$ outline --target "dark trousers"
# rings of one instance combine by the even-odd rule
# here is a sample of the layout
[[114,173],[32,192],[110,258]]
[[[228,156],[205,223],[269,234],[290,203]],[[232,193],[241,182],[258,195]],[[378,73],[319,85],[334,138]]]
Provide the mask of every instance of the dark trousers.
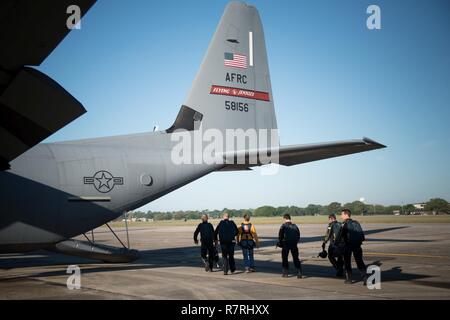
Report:
[[297,269],[301,269],[301,266],[299,258],[299,253],[298,249],[297,244],[293,245],[294,244],[283,244],[282,249],[282,265],[283,269],[287,269],[289,268],[288,257],[290,251],[291,253],[294,264]]
[[353,273],[352,272],[351,258],[353,253],[353,256],[357,265],[358,270],[363,274],[367,273],[366,272],[366,266],[363,260],[363,254],[361,246],[353,247],[349,246],[345,248],[343,258],[344,259],[345,271],[349,274]]
[[222,254],[224,267],[224,271],[228,271],[229,270],[233,272],[236,270],[234,257],[235,243],[229,242],[220,242]]
[[[338,272],[343,272],[344,266],[344,261],[343,256],[339,255],[335,252],[336,248],[334,245],[330,244],[328,248],[328,257],[330,262],[333,266]],[[336,256],[337,254],[337,258]]]
[[210,268],[211,269],[213,268],[214,250],[214,245],[211,241],[211,243],[205,243],[207,244],[202,243],[201,246],[201,257],[206,260],[207,260]]

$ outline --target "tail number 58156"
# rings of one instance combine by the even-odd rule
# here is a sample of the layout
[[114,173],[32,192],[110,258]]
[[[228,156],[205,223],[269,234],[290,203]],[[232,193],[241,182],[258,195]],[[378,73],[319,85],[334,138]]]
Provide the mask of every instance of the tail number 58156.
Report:
[[248,112],[248,103],[231,101],[226,100],[228,101],[225,101],[225,109],[227,110],[244,112]]

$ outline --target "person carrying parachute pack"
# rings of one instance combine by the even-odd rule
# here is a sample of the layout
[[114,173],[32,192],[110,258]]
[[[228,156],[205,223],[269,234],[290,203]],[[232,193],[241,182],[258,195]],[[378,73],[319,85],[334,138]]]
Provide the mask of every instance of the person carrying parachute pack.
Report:
[[297,245],[300,239],[300,233],[299,229],[297,225],[291,222],[291,218],[289,214],[284,214],[283,218],[285,223],[280,227],[278,240],[277,247],[282,247],[282,266],[283,270],[282,277],[288,277],[288,271],[289,267],[288,258],[289,252],[291,252],[294,264],[297,270],[297,278],[301,279],[303,276],[302,270],[301,263],[299,259],[299,253]]
[[215,253],[214,252],[215,248],[214,243],[215,238],[214,229],[212,224],[208,222],[208,215],[204,213],[201,217],[202,222],[198,225],[194,233],[193,238],[195,244],[198,244],[198,236],[200,233],[201,239],[201,257],[204,264],[205,270],[207,272],[213,271],[213,265]]
[[346,284],[352,284],[352,268],[351,261],[352,253],[354,258],[361,276],[364,285],[366,285],[367,280],[368,276],[367,275],[366,266],[363,260],[363,254],[361,246],[365,238],[364,233],[362,229],[360,224],[355,220],[351,219],[351,211],[348,209],[343,209],[341,213],[341,217],[343,221],[340,233],[338,237],[338,241],[343,241],[345,245],[343,252],[344,265],[345,269]]
[[[322,251],[326,253],[325,248],[326,244],[329,243],[328,251],[328,255],[327,255],[329,260],[335,269],[336,271],[336,277],[343,277],[344,273],[344,263],[343,259],[342,248],[345,244],[336,242],[337,238],[339,235],[341,228],[341,224],[336,219],[336,215],[331,213],[328,217],[329,225],[328,223],[327,229],[322,245]],[[323,252],[318,256],[323,255]]]
[[214,233],[216,247],[218,242],[217,239],[220,240],[220,246],[222,254],[223,262],[223,269],[224,275],[227,275],[229,270],[232,273],[234,273],[236,269],[234,255],[236,241],[238,233],[238,229],[234,221],[230,220],[228,212],[223,212],[223,220],[221,220]]
[[255,272],[254,257],[254,247],[259,248],[259,240],[256,231],[255,227],[250,221],[250,217],[249,213],[244,215],[244,220],[238,228],[238,238],[237,242],[242,249],[246,273]]

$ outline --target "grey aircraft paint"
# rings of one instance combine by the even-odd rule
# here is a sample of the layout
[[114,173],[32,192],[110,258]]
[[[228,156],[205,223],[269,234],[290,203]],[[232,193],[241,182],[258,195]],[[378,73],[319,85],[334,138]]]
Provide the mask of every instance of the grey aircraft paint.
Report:
[[[263,30],[259,15],[255,7],[243,3],[233,2],[227,6],[186,100],[173,126],[166,131],[56,143],[45,143],[39,144],[11,160],[7,157],[9,169],[0,171],[0,252],[19,252],[40,249],[56,249],[71,254],[90,256],[89,249],[74,252],[68,239],[93,229],[118,217],[124,212],[135,209],[214,171],[247,169],[253,165],[247,164],[240,168],[227,164],[174,164],[170,154],[175,144],[170,138],[175,129],[184,128],[194,135],[195,123],[201,121],[202,129],[215,128],[221,131],[234,128],[251,129],[277,129]],[[369,139],[364,139],[315,144],[280,147],[278,164],[291,165],[359,152],[383,148],[384,146]],[[227,101],[237,103],[236,110],[227,109]],[[255,150],[231,150],[231,152],[251,153]],[[69,116],[73,119],[81,113],[81,111]]]

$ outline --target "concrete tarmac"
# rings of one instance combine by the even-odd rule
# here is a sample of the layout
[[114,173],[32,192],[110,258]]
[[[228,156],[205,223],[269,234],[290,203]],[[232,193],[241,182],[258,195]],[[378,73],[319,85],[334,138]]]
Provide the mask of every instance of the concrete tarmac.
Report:
[[[293,276],[286,278],[281,278],[281,250],[274,248],[279,225],[255,225],[262,240],[262,247],[255,251],[255,256],[257,272],[249,274],[243,272],[242,252],[237,248],[236,257],[238,270],[235,274],[224,276],[222,271],[204,272],[200,258],[200,248],[192,243],[193,226],[160,227],[145,226],[130,228],[130,242],[132,247],[141,251],[141,258],[131,263],[121,264],[107,264],[81,258],[66,256],[45,251],[27,254],[0,254],[0,299],[246,299],[441,299],[450,299],[450,224],[367,224],[363,225],[367,235],[363,248],[366,265],[375,264],[381,267],[381,289],[370,290],[359,281],[345,286],[343,279],[334,277],[335,273],[327,259],[317,258],[326,225],[301,225],[302,240],[299,246],[305,277],[301,280]],[[68,265],[78,265],[81,269],[81,290],[69,290],[66,285],[69,276],[66,272]],[[106,227],[95,230],[95,240],[100,243],[121,246]],[[126,234],[123,227],[115,230],[126,244]],[[354,265],[354,280],[360,279]]]

